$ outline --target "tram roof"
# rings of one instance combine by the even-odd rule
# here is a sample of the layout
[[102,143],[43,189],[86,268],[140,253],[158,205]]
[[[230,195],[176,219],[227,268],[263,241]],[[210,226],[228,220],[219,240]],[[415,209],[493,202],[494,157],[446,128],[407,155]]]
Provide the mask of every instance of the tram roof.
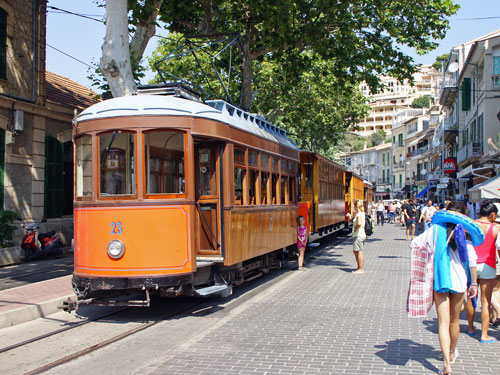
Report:
[[258,115],[246,112],[222,100],[214,100],[203,103],[173,96],[140,94],[138,95],[126,96],[103,101],[91,106],[79,114],[77,118],[78,122],[115,117],[136,116],[180,116],[204,118],[222,122],[239,129],[274,142],[282,144],[298,150],[297,145],[287,137],[285,131],[273,125]]

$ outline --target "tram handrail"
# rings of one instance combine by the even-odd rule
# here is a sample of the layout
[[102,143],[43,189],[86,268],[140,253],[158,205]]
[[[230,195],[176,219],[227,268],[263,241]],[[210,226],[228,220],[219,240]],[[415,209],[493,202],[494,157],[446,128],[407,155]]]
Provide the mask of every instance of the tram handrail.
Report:
[[211,234],[213,239],[217,245],[217,248],[220,248],[221,245],[219,243],[211,227],[206,218],[202,212],[199,202],[195,202],[196,204],[196,206],[200,215],[207,226]]

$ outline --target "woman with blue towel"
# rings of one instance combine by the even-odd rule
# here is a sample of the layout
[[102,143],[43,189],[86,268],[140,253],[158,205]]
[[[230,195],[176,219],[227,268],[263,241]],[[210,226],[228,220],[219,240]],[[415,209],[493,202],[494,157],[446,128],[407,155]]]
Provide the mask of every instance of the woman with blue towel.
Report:
[[[452,374],[452,366],[459,354],[457,348],[459,333],[459,316],[466,291],[470,298],[475,298],[477,294],[476,254],[473,245],[478,245],[484,241],[484,236],[478,226],[469,218],[465,216],[466,206],[462,202],[452,201],[446,209],[435,214],[432,219],[432,226],[414,240],[413,246],[419,246],[418,242],[427,242],[432,251],[434,267],[433,278],[434,299],[438,317],[439,329],[438,334],[444,361],[444,367],[439,374]],[[469,233],[472,241],[466,241],[465,229]]]

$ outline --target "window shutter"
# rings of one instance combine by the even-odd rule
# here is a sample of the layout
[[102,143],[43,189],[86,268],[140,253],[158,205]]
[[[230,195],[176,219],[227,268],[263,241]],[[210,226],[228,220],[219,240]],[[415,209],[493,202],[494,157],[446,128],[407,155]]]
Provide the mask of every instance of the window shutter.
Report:
[[63,144],[53,137],[47,136],[45,139],[45,154],[46,158],[45,165],[45,205],[44,210],[46,218],[62,217],[63,209]]
[[500,56],[493,56],[493,65],[492,74],[495,75],[500,75]]
[[471,79],[469,78],[464,78],[462,84],[462,111],[469,111],[471,106]]
[[0,8],[0,79],[7,79],[7,19],[8,13],[4,9]]

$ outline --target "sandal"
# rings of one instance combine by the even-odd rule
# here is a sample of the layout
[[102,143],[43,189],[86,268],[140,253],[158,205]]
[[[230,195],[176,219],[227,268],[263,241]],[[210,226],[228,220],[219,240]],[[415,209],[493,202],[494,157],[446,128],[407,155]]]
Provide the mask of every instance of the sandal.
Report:
[[457,347],[454,352],[452,351],[450,351],[450,354],[454,354],[454,357],[452,361],[450,361],[451,364],[455,363],[456,359],[459,357],[459,353]]

